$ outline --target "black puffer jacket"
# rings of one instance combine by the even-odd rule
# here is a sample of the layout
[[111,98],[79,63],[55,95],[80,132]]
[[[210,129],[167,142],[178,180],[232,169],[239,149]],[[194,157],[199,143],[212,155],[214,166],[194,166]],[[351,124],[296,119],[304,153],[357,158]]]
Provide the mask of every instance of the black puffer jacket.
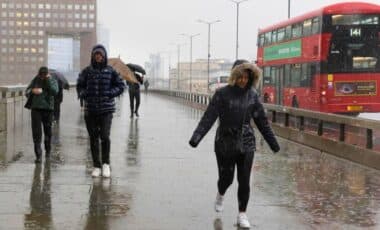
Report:
[[[114,98],[122,94],[125,88],[125,84],[124,83],[117,73],[112,67],[107,65],[107,57],[105,48],[101,45],[98,45],[93,48],[91,56],[91,65],[85,68],[79,75],[77,82],[77,87],[78,97],[85,100],[85,110],[93,114],[100,114],[107,113],[115,111],[115,103]],[[96,63],[94,59],[94,49],[103,49],[105,55],[104,62],[100,64]]]
[[[257,93],[251,86],[257,82],[259,76],[255,66],[248,64],[244,64],[238,66],[233,69],[229,82],[230,84],[216,91],[209,105],[191,138],[190,143],[193,147],[197,146],[201,140],[211,128],[218,117],[219,119],[219,125],[215,139],[215,153],[228,154],[237,151],[237,142],[241,141],[246,151],[255,151],[256,143],[253,129],[249,123],[252,117],[258,129],[270,147],[274,152],[278,152],[280,148],[268,121],[263,105],[260,102]],[[250,79],[246,89],[242,89],[234,85],[236,79],[243,69],[250,69],[256,74],[252,74],[252,78],[257,74],[256,79]]]

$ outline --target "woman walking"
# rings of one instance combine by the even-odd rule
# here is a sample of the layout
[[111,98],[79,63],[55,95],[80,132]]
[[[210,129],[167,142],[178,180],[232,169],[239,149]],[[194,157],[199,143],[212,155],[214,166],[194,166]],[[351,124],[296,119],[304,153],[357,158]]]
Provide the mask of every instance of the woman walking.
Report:
[[238,198],[239,214],[237,220],[238,227],[246,228],[250,228],[250,224],[246,212],[248,202],[250,193],[250,178],[255,148],[255,138],[253,129],[249,123],[252,117],[261,134],[274,152],[278,152],[280,149],[279,145],[271,128],[262,104],[260,103],[258,95],[254,87],[257,85],[260,75],[260,69],[247,61],[243,60],[238,60],[234,63],[228,83],[228,85],[216,91],[207,109],[194,132],[189,142],[192,147],[196,147],[212,126],[218,117],[219,119],[219,126],[216,132],[215,143],[215,149],[219,175],[218,182],[218,191],[215,203],[215,210],[220,213],[223,209],[224,194],[233,181],[234,176],[235,164],[237,168],[238,188]]

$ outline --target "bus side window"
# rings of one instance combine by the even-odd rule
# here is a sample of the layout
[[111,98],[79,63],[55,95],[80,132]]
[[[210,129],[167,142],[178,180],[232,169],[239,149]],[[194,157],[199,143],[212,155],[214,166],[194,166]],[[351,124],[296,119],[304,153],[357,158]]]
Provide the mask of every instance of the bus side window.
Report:
[[317,64],[315,63],[311,63],[310,66],[310,86],[314,89],[316,89],[316,79],[315,75],[316,75],[318,70],[317,69]]
[[263,84],[264,86],[271,85],[271,67],[264,67],[263,76]]
[[312,29],[311,33],[314,34],[316,34],[320,32],[320,21],[318,17],[316,17],[312,19]]
[[290,25],[286,27],[285,34],[285,40],[291,39],[291,35],[292,29],[291,25]]
[[275,30],[273,31],[272,32],[272,43],[276,43],[277,41],[277,31]]
[[310,83],[311,78],[310,73],[310,65],[305,63],[301,65],[302,67],[300,83],[301,88],[302,87],[306,87],[310,86],[311,81]]
[[260,42],[258,44],[259,46],[260,47],[264,46],[264,34],[260,34],[259,37],[258,41]]
[[291,74],[290,83],[291,87],[298,87],[300,86],[301,70],[301,65],[299,64],[292,64],[291,67]]
[[270,45],[271,43],[271,32],[267,32],[266,34],[265,32],[265,40],[264,44],[266,45]]
[[291,84],[290,79],[290,65],[288,64],[285,65],[284,80],[284,85],[285,87],[289,87],[291,85],[290,82]]
[[279,30],[278,28],[277,35],[277,40],[278,42],[282,42],[284,40],[285,36],[285,28],[280,28]]
[[293,24],[292,29],[292,38],[297,38],[301,37],[302,33],[302,24],[300,23],[296,23],[298,24]]
[[311,34],[312,20],[310,19],[308,19],[304,21],[303,26],[303,36],[310,36]]

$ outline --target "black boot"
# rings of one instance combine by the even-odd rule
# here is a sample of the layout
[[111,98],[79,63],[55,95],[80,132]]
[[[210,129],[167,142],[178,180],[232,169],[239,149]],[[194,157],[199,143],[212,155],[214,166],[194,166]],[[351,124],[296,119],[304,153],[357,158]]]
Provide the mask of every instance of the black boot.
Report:
[[136,117],[139,117],[138,111],[135,111]]
[[133,118],[134,117],[134,113],[131,113],[130,118]]

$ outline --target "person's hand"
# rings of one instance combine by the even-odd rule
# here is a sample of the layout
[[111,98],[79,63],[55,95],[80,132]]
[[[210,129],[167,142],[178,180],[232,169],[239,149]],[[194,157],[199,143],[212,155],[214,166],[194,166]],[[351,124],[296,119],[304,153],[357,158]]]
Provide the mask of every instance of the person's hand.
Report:
[[32,93],[36,95],[40,95],[42,92],[43,91],[42,88],[33,88],[32,91]]

